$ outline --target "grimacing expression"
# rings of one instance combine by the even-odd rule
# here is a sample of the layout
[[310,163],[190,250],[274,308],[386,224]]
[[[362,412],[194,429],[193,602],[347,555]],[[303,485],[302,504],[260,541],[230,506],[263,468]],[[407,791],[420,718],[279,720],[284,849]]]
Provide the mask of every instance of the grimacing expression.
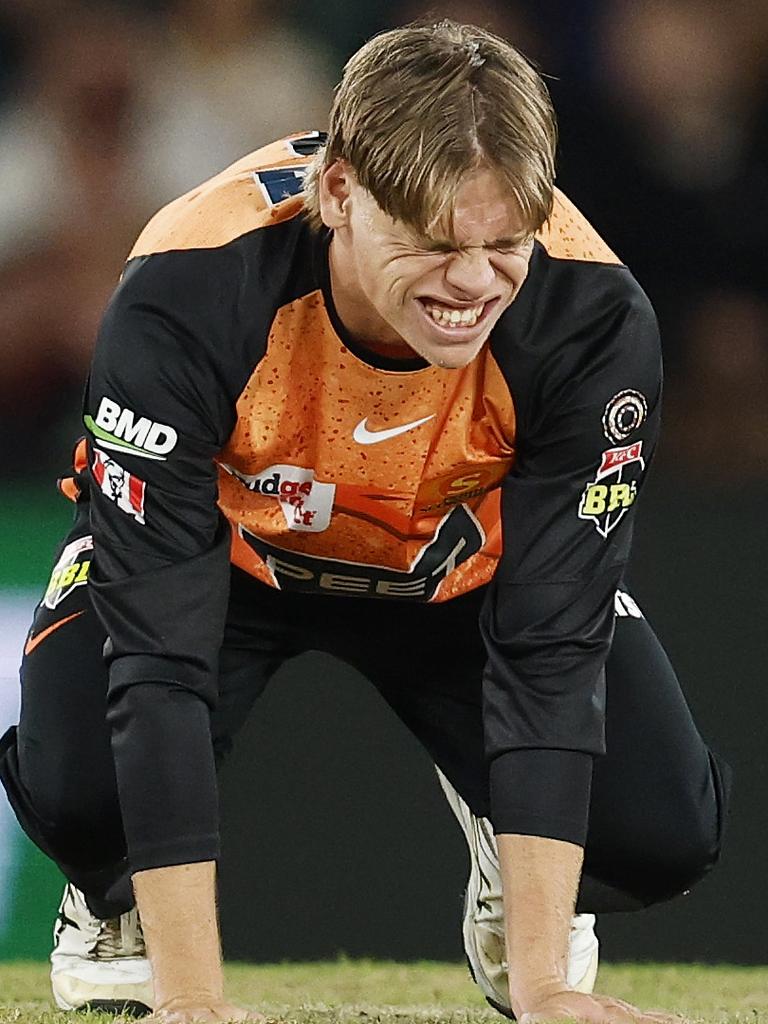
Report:
[[452,224],[436,227],[429,237],[420,237],[406,225],[384,212],[348,169],[342,190],[336,193],[338,212],[331,249],[332,292],[343,324],[364,344],[390,345],[402,351],[403,343],[431,364],[450,369],[466,366],[479,352],[502,313],[512,303],[526,277],[534,241],[525,228],[516,202],[491,170],[481,166],[467,174],[457,192],[452,212]]

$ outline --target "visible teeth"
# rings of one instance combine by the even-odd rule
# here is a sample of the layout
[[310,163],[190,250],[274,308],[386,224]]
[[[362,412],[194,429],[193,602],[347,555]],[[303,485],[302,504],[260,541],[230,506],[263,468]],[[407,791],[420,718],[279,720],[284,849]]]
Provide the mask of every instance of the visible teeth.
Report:
[[483,311],[484,305],[482,304],[476,307],[460,310],[453,308],[431,305],[426,306],[427,311],[435,322],[443,326],[453,327],[460,326],[474,326]]

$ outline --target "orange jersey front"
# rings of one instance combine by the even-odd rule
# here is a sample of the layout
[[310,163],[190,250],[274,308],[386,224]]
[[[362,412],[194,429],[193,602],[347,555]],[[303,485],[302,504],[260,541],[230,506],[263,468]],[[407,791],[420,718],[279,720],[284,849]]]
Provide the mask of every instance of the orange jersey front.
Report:
[[[379,594],[398,596],[414,592],[429,593],[429,581],[412,571],[452,508],[462,503],[477,520],[478,550],[460,563],[437,590],[436,599],[446,599],[489,580],[500,550],[498,486],[514,459],[514,409],[501,373],[489,353],[459,372],[430,367],[410,372],[381,371],[364,363],[342,344],[330,324],[321,294],[313,293],[278,310],[265,354],[239,398],[237,427],[220,456],[219,503],[230,521],[238,527],[232,556],[238,565],[270,583],[299,568],[289,557],[264,559],[242,538],[248,533],[280,549],[338,563],[361,564],[396,571],[373,585]],[[368,582],[351,571],[328,571],[318,586],[350,593],[369,591]],[[446,551],[446,558],[460,560],[461,552]]]

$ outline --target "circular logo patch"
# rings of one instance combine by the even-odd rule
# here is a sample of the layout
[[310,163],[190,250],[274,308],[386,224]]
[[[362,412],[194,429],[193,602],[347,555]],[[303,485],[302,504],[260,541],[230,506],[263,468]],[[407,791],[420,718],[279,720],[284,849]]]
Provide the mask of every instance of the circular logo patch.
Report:
[[647,403],[645,398],[640,392],[633,390],[625,390],[615,395],[608,403],[604,412],[602,422],[605,435],[612,443],[621,443],[643,424],[647,415]]

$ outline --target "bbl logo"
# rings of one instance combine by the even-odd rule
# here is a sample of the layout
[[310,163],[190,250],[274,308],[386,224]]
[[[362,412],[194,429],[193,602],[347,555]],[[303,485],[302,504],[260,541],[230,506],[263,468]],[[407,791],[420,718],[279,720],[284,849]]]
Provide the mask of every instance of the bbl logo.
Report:
[[93,546],[91,534],[72,541],[66,545],[55,565],[42,602],[46,608],[53,610],[72,593],[75,588],[87,584]]
[[639,441],[632,445],[621,448],[610,449],[602,453],[602,459],[594,480],[588,483],[581,497],[578,514],[581,519],[593,521],[598,532],[605,538],[615,528],[636,499],[638,481],[644,469],[644,461],[641,456],[643,442]]
[[608,440],[615,444],[621,443],[643,424],[647,415],[647,403],[645,397],[639,392],[635,390],[624,390],[615,395],[608,403],[604,411],[602,422],[604,433]]

